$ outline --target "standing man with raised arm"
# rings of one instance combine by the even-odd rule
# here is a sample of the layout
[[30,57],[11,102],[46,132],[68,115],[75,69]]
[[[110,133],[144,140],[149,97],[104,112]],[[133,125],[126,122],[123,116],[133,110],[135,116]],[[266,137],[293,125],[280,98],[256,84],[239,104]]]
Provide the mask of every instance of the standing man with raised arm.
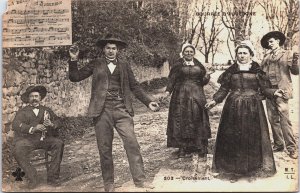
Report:
[[112,144],[114,131],[113,128],[115,128],[123,141],[129,162],[130,170],[135,186],[142,188],[154,188],[145,182],[145,175],[144,166],[139,145],[134,132],[133,114],[131,92],[143,103],[153,111],[159,111],[159,105],[151,100],[142,89],[136,80],[129,64],[118,58],[118,51],[128,46],[126,43],[118,38],[108,34],[104,39],[97,40],[96,44],[101,49],[103,54],[98,58],[92,61],[82,68],[78,70],[77,63],[79,52],[79,48],[74,45],[70,47],[69,77],[72,82],[78,82],[92,76],[91,98],[88,110],[88,116],[93,117],[98,147],[100,156],[101,168],[105,191],[110,192],[115,191],[114,182],[114,169],[112,155]]
[[271,87],[275,89],[279,89],[283,90],[283,97],[279,97],[272,99],[266,99],[266,103],[269,121],[271,125],[273,136],[274,143],[273,152],[284,151],[284,143],[289,155],[292,159],[298,159],[297,144],[294,136],[291,122],[289,118],[289,108],[288,101],[292,96],[292,85],[291,74],[298,75],[299,71],[298,60],[299,54],[295,53],[291,57],[291,53],[281,47],[284,43],[286,38],[284,34],[278,31],[272,31],[263,36],[261,40],[261,44],[263,48],[271,50],[264,57],[261,66],[266,73],[271,83]]

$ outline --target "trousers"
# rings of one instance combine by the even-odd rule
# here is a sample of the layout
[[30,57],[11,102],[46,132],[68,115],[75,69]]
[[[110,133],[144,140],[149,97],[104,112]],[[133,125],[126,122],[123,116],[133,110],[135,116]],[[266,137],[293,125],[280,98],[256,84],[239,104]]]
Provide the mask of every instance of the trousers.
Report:
[[275,99],[266,99],[266,104],[268,117],[271,127],[273,136],[274,144],[275,146],[279,146],[280,147],[285,145],[287,150],[290,152],[291,151],[296,151],[297,146],[296,143],[292,128],[292,126],[291,122],[289,118],[289,111],[288,100],[283,99],[279,97]]
[[16,141],[14,145],[13,152],[15,158],[20,167],[24,170],[25,174],[29,180],[30,182],[35,183],[37,182],[37,172],[35,168],[30,163],[30,154],[33,150],[40,149],[44,149],[52,152],[52,159],[50,164],[49,169],[47,172],[47,180],[51,180],[59,178],[60,169],[60,165],[62,160],[64,145],[63,141],[57,138],[48,136],[44,139],[45,140],[41,142],[39,138],[33,140],[25,139],[27,138],[21,139]]
[[114,168],[112,156],[112,145],[114,134],[114,127],[122,139],[127,156],[129,164],[130,170],[133,180],[136,185],[145,182],[145,175],[143,161],[140,151],[140,147],[136,138],[134,131],[134,127],[133,118],[129,114],[123,102],[124,101],[112,100],[106,100],[104,108],[100,116],[94,118],[95,130],[100,158],[101,167],[104,184],[106,186],[114,183]]

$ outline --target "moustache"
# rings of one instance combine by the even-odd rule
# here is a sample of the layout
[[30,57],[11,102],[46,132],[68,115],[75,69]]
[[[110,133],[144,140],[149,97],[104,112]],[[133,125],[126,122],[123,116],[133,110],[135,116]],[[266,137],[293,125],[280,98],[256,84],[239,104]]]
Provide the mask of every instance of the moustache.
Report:
[[32,102],[30,103],[39,102],[38,100],[34,99],[30,101]]

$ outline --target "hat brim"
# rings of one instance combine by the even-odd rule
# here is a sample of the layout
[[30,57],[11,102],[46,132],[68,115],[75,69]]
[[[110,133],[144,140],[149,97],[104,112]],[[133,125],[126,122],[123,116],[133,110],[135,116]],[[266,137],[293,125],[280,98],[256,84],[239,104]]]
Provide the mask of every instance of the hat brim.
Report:
[[47,89],[43,86],[36,86],[31,88],[30,88],[26,90],[26,92],[21,95],[21,99],[24,103],[28,103],[29,101],[29,97],[30,93],[35,92],[39,92],[41,97],[41,100],[44,99],[47,93]]
[[123,49],[127,47],[127,43],[124,42],[120,40],[111,40],[101,39],[96,42],[96,46],[103,48],[107,43],[116,44],[119,49]]
[[270,38],[274,38],[274,37],[279,39],[280,40],[279,44],[281,47],[284,43],[286,39],[285,35],[282,32],[278,31],[273,31],[271,32],[270,32],[264,35],[261,40],[261,46],[266,49],[270,49],[268,42],[268,41]]

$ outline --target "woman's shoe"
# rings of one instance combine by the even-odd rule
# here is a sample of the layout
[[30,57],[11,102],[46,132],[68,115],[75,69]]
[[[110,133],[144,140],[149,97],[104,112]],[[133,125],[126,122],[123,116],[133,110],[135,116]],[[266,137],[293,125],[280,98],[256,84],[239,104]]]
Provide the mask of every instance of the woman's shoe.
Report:
[[179,148],[178,157],[179,158],[184,158],[186,154],[186,151],[185,153],[184,148]]

